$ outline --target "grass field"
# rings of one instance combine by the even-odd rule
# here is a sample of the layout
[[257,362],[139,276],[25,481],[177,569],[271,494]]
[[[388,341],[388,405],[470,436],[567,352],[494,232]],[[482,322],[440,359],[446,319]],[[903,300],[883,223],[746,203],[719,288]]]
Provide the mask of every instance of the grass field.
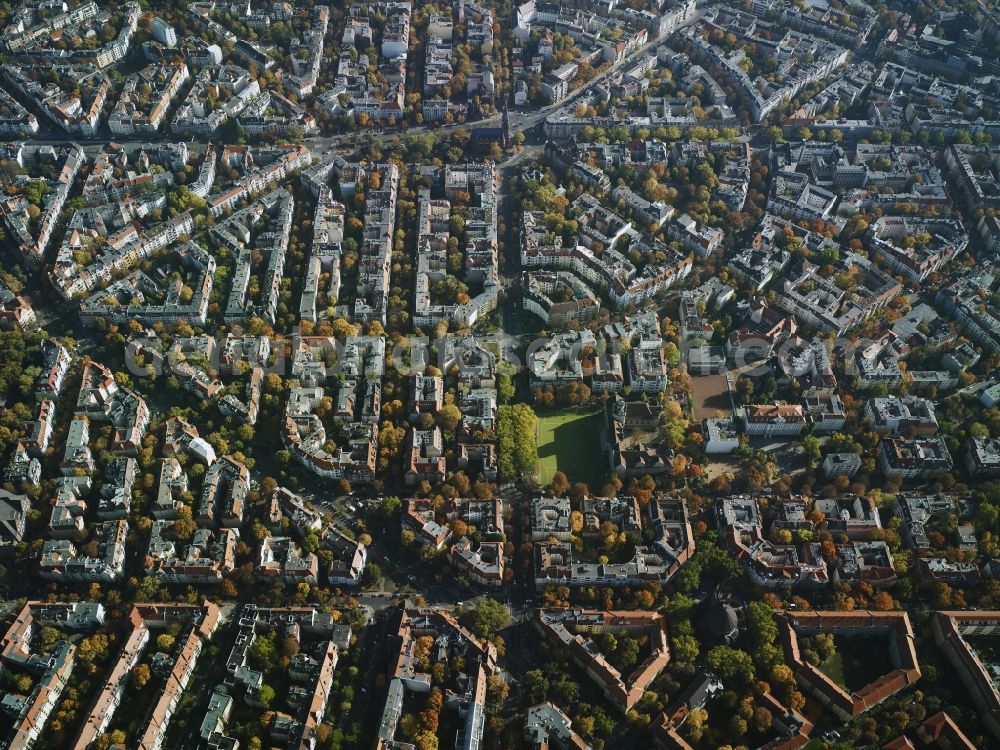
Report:
[[859,636],[835,636],[837,651],[833,656],[819,667],[821,671],[842,687],[850,691],[860,690],[892,669],[892,664],[888,657],[885,639]]
[[601,452],[601,435],[603,420],[600,410],[591,408],[560,411],[537,415],[539,471],[542,485],[548,485],[556,471],[562,471],[570,482],[586,482],[593,492],[599,490],[607,478],[606,462]]

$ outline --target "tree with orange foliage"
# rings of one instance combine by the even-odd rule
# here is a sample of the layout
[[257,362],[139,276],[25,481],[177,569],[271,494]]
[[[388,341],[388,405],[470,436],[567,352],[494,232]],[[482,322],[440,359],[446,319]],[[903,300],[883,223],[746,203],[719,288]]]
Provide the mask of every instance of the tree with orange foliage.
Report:
[[829,563],[836,559],[837,555],[836,545],[830,540],[825,540],[821,542],[821,554],[824,560]]
[[871,598],[870,604],[870,608],[875,611],[888,611],[894,609],[896,604],[891,595],[885,591],[880,591]]

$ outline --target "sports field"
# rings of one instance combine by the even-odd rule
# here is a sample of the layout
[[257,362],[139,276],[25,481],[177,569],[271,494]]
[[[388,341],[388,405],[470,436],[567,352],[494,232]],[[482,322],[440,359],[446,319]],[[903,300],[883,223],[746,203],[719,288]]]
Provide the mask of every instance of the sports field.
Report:
[[707,418],[724,417],[732,417],[732,403],[729,393],[726,374],[716,374],[705,376],[697,376],[691,378],[694,418],[700,421]]
[[562,471],[570,482],[587,482],[593,491],[598,491],[607,478],[607,465],[601,450],[601,437],[603,418],[600,410],[592,408],[579,408],[537,415],[539,471],[542,485],[549,485],[556,470]]

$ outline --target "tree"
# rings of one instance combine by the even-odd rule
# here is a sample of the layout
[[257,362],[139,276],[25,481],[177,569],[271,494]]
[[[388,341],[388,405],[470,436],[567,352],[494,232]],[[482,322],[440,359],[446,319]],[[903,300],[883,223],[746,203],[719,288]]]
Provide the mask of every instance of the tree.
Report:
[[837,552],[836,545],[830,540],[828,539],[821,542],[820,547],[822,557],[827,563],[831,562],[837,558]]
[[127,740],[127,736],[124,730],[119,729],[111,732],[100,735],[95,745],[98,750],[108,750],[111,746],[120,747],[124,746]]
[[453,404],[444,404],[438,412],[437,417],[440,427],[447,432],[454,432],[461,420],[461,412],[457,406]]
[[753,661],[750,655],[744,651],[727,646],[716,646],[706,654],[706,663],[709,668],[721,676],[724,681],[738,679],[748,686],[752,683],[755,672]]
[[622,638],[615,652],[620,664],[624,667],[624,672],[630,672],[638,662],[639,654],[639,643],[633,638]]
[[887,611],[892,609],[895,607],[895,603],[891,595],[886,591],[880,591],[871,598],[870,608],[875,611]]
[[697,639],[691,635],[682,635],[672,638],[673,656],[678,662],[692,664],[696,662],[700,651]]
[[173,532],[177,540],[182,541],[187,541],[191,539],[197,529],[197,525],[192,518],[190,509],[186,506],[183,506],[178,509],[177,516],[172,525]]
[[533,409],[525,404],[504,405],[498,408],[497,430],[499,461],[499,478],[501,482],[508,482],[524,475],[533,475],[537,465],[536,420]]
[[741,403],[746,404],[750,404],[755,390],[753,380],[745,375],[742,375],[737,378],[736,385],[737,394],[739,395]]
[[531,705],[542,702],[547,698],[549,689],[549,682],[542,670],[534,669],[525,673],[520,683],[520,687],[525,705]]
[[273,665],[277,657],[277,653],[274,638],[265,636],[255,638],[249,650],[249,655],[252,662],[257,666],[265,669]]
[[132,678],[136,687],[140,689],[146,685],[151,677],[151,671],[148,665],[144,663],[135,666],[132,672]]
[[492,599],[483,599],[471,609],[464,612],[461,618],[463,623],[477,636],[483,638],[489,638],[497,632],[507,627],[510,623],[510,615],[508,610],[500,603]]
[[565,495],[569,489],[570,485],[566,476],[562,471],[556,471],[549,486],[549,492],[556,497],[561,497]]
[[802,443],[808,463],[813,467],[818,464],[822,456],[821,448],[821,444],[818,438],[812,435],[807,435],[802,438]]
[[41,646],[42,653],[50,653],[54,647],[57,641],[61,640],[61,634],[59,630],[47,625],[42,627],[40,632]]
[[513,400],[516,394],[516,387],[513,378],[513,372],[509,365],[498,366],[497,377],[497,389],[500,402],[506,404]]
[[990,437],[990,431],[987,426],[979,422],[973,422],[968,429],[969,435],[974,438],[982,439],[986,439]]
[[763,734],[769,732],[772,726],[773,720],[773,715],[767,708],[761,707],[755,707],[753,715],[753,726],[756,732]]
[[91,665],[95,659],[102,658],[107,654],[109,646],[109,639],[107,633],[97,633],[84,639],[80,643],[77,650],[77,659],[85,666]]
[[678,449],[684,444],[687,430],[690,422],[684,418],[683,409],[676,400],[671,399],[664,402],[663,421],[661,428],[661,435],[668,446],[674,449]]
[[23,334],[17,327],[8,331],[0,332],[0,394],[6,394],[21,375],[23,361],[26,351],[26,345]]
[[493,675],[487,679],[487,703],[493,706],[501,706],[506,701],[509,692],[509,688],[506,682],[498,675]]
[[382,571],[379,565],[373,562],[368,562],[365,567],[363,574],[363,578],[362,583],[366,586],[372,586],[376,585],[382,576]]
[[284,658],[290,658],[298,653],[300,649],[298,640],[293,635],[288,635],[283,638],[281,642],[281,656]]
[[681,732],[686,739],[695,744],[699,743],[704,733],[705,725],[708,718],[708,712],[703,708],[696,708],[691,711],[681,728]]
[[168,633],[162,633],[157,638],[156,643],[158,650],[165,652],[170,652],[173,648],[176,642],[175,636]]
[[359,333],[357,326],[342,318],[337,318],[330,322],[331,329],[334,336],[339,339],[344,339],[351,336],[355,336]]
[[275,692],[274,688],[266,684],[264,684],[260,687],[258,696],[260,703],[266,707],[269,707],[272,703],[275,697]]
[[316,553],[320,547],[320,539],[316,533],[312,531],[306,534],[305,534],[302,540],[302,546],[308,553]]
[[668,342],[664,349],[664,354],[666,358],[668,366],[672,368],[676,367],[680,363],[681,355],[680,351],[677,346],[677,345],[672,342]]
[[378,509],[378,517],[387,524],[397,521],[401,513],[402,506],[402,502],[399,497],[394,496],[390,496],[381,500]]
[[794,674],[788,666],[784,664],[776,664],[771,668],[770,675],[770,683],[775,686],[794,687]]
[[560,403],[571,406],[577,406],[588,402],[591,397],[591,389],[584,383],[579,381],[575,381],[559,388],[556,395]]
[[727,724],[729,732],[729,736],[737,739],[743,737],[746,733],[748,729],[748,723],[746,718],[740,714],[734,714],[729,717]]

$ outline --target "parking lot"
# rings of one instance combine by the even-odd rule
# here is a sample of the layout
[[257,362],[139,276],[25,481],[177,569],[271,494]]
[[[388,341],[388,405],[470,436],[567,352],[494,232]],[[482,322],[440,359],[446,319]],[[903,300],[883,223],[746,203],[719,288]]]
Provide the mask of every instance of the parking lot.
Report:
[[359,498],[352,495],[344,495],[338,496],[331,494],[304,493],[302,497],[319,511],[330,514],[337,525],[351,525],[357,514],[378,503],[380,497],[368,498]]

